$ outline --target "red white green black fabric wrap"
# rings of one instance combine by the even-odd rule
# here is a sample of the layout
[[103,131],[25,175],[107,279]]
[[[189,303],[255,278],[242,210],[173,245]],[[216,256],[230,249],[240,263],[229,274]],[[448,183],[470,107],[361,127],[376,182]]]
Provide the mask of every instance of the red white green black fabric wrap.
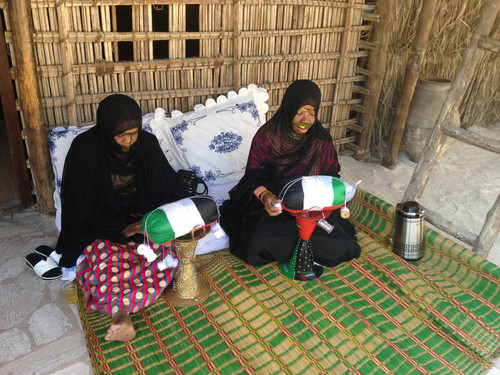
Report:
[[284,209],[292,213],[296,213],[308,211],[320,211],[326,209],[336,209],[342,206],[354,196],[356,186],[350,185],[340,178],[329,176],[317,175],[319,176],[307,176],[301,177],[290,182],[283,188],[279,195]]
[[174,202],[163,205],[145,215],[142,220],[141,226],[141,230],[153,243],[160,244],[164,244],[176,238],[191,232],[195,229],[199,229],[212,224],[218,220],[218,211],[216,202],[210,196],[199,196],[187,198]]

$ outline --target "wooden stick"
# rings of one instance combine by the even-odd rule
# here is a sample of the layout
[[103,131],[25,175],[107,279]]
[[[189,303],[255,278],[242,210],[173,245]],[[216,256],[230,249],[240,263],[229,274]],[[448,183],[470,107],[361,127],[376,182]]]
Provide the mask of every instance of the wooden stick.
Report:
[[445,218],[438,212],[431,210],[427,207],[420,205],[421,209],[425,211],[425,220],[427,221],[439,229],[472,247],[478,236],[476,235],[463,226],[457,225]]
[[240,34],[242,25],[242,15],[241,17],[242,10],[242,6],[240,0],[235,0],[233,4],[234,9],[233,12],[233,23],[234,21],[233,30],[233,54],[234,58],[233,67],[233,85],[235,90],[239,90],[241,86],[241,38]]
[[422,194],[446,138],[442,131],[443,125],[447,124],[455,114],[465,94],[466,89],[472,80],[475,69],[484,54],[484,50],[477,48],[482,35],[489,35],[492,29],[499,11],[498,0],[487,0],[483,6],[482,13],[468,47],[465,50],[461,62],[454,80],[449,90],[446,98],[433,130],[430,135],[421,157],[415,169],[404,196],[403,201],[410,200],[418,200]]
[[[111,29],[111,7],[105,7],[101,7],[101,19],[103,20],[102,25],[103,32],[109,32]],[[113,47],[112,43],[107,42],[103,42],[104,52],[103,60],[110,64],[113,60]],[[104,90],[107,92],[111,92],[115,91],[114,89],[116,82],[116,75],[105,76],[105,86]]]
[[378,47],[371,51],[367,65],[367,69],[371,72],[366,81],[365,88],[370,92],[365,96],[364,103],[365,111],[360,117],[360,123],[362,130],[358,142],[358,148],[355,157],[357,160],[366,161],[370,155],[370,143],[375,123],[380,95],[385,75],[387,63],[387,57],[392,20],[392,12],[393,2],[390,0],[378,0],[377,5],[377,12],[380,17],[380,21],[374,25],[371,43]]
[[475,242],[473,247],[473,251],[485,257],[488,257],[490,251],[496,239],[500,233],[500,194],[493,206],[488,213],[485,223],[480,233]]
[[[112,30],[115,34],[117,31],[117,15],[116,6],[112,4],[111,9],[111,19],[113,27],[112,26]],[[119,61],[119,56],[118,41],[115,40],[113,43],[114,55],[114,61],[117,62]]]
[[346,9],[344,30],[342,36],[340,46],[340,58],[338,62],[337,72],[336,76],[337,80],[334,90],[333,104],[331,114],[330,133],[334,139],[339,138],[336,130],[335,123],[338,117],[339,110],[339,106],[337,104],[339,98],[341,86],[343,82],[346,61],[347,47],[349,42],[351,30],[351,26],[353,18],[353,10],[354,0],[349,0],[348,4],[348,8]]
[[478,147],[485,150],[500,154],[500,140],[497,140],[488,138],[469,130],[460,128],[451,124],[443,125],[443,133],[462,142]]
[[413,49],[408,61],[402,86],[390,131],[389,138],[382,163],[386,168],[393,168],[396,163],[399,150],[411,101],[417,81],[419,76],[420,70],[427,46],[431,29],[435,15],[437,0],[424,0],[420,14]]
[[488,37],[482,36],[479,42],[479,47],[485,50],[495,53],[500,53],[500,41],[498,41]]
[[[338,8],[343,8],[347,7],[347,3],[340,1],[308,0],[266,0],[265,3],[271,5],[278,5],[282,4],[289,5],[305,5],[321,7],[328,7],[332,5]],[[233,4],[233,0],[161,0],[162,5],[175,5],[179,4],[183,5],[196,4],[222,4],[224,5]],[[104,6],[115,5],[119,6],[124,5],[138,5],[136,4],[153,5],[161,2],[157,0],[99,0],[98,2],[100,6]],[[78,7],[83,6],[88,7],[96,5],[96,0],[72,0],[67,2],[68,6]],[[32,8],[45,8],[47,3],[54,4],[59,2],[62,0],[31,0]],[[354,5],[354,8],[361,10],[366,9],[374,9],[374,5],[367,5],[363,2],[358,0],[358,3]],[[263,0],[245,0],[245,4],[261,4]],[[367,15],[367,17],[372,17],[374,16]]]
[[66,103],[69,119],[69,124],[77,126],[78,124],[75,101],[74,100],[75,95],[74,90],[74,83],[73,72],[71,68],[72,62],[72,56],[67,36],[67,30],[69,29],[68,22],[68,16],[67,9],[63,2],[57,9],[60,37],[60,45],[62,62],[63,78],[66,94],[67,103]]
[[26,128],[27,144],[30,164],[40,211],[44,214],[53,214],[55,210],[52,196],[54,188],[53,184],[54,178],[49,153],[47,133],[42,114],[36,73],[35,58],[33,54],[33,46],[31,38],[32,33],[31,24],[27,20],[31,19],[31,10],[28,0],[8,0],[11,20],[14,44],[14,50],[17,66],[21,107]]
[[31,206],[33,203],[31,192],[29,176],[25,161],[25,154],[23,142],[20,129],[22,128],[19,123],[15,97],[12,88],[12,80],[11,80],[7,49],[4,38],[2,18],[0,16],[0,98],[2,105],[5,121],[9,146],[18,188],[21,205],[25,208]]

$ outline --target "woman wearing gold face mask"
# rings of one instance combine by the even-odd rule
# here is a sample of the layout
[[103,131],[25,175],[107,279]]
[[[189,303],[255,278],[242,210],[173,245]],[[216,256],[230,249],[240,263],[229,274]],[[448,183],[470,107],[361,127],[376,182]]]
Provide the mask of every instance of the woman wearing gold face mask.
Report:
[[[230,238],[230,251],[251,265],[258,266],[275,261],[287,262],[292,254],[297,238],[296,220],[288,213],[279,208],[277,195],[287,182],[301,176],[326,175],[339,177],[340,167],[331,136],[323,127],[318,119],[321,96],[320,88],[311,80],[299,80],[292,83],[285,92],[281,105],[274,116],[258,130],[253,140],[244,177],[230,193],[230,200],[226,201],[221,208],[221,224]],[[315,261],[326,266],[333,266],[359,256],[360,249],[357,243],[354,228],[349,221],[341,218],[337,210],[327,220],[336,227],[330,235],[317,229],[312,236]]]

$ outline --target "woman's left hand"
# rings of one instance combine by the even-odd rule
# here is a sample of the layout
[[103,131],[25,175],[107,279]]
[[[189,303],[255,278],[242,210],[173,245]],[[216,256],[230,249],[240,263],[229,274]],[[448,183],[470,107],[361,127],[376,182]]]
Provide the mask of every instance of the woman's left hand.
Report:
[[138,233],[141,233],[141,221],[138,221],[138,222],[130,224],[124,229],[123,229],[121,233],[126,237],[124,238],[128,238]]

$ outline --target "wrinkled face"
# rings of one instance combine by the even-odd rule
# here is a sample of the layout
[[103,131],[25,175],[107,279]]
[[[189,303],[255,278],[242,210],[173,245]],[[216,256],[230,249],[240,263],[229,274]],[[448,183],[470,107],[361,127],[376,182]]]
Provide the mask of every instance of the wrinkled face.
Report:
[[298,110],[292,121],[292,127],[294,132],[298,134],[305,134],[314,123],[316,119],[315,115],[315,108],[311,105],[304,105]]
[[132,146],[137,140],[139,131],[139,126],[131,128],[129,127],[133,124],[137,124],[137,121],[131,120],[126,122],[118,124],[117,128],[130,128],[116,135],[114,137],[115,142],[121,147],[123,151],[128,152]]

